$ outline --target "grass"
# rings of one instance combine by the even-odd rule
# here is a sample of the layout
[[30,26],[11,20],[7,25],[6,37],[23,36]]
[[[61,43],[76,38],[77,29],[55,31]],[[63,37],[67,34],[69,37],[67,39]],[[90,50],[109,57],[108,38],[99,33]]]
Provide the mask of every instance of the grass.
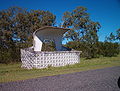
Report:
[[118,57],[105,57],[97,58],[86,60],[82,58],[81,57],[81,62],[77,64],[64,66],[65,67],[53,67],[42,69],[32,69],[30,70],[24,69],[20,67],[21,65],[21,63],[9,64],[8,65],[4,64],[0,64],[0,83],[4,82],[8,82],[22,80],[34,78],[46,76],[51,76],[61,74],[65,74],[70,73],[83,71],[95,69],[98,69],[107,67],[120,66],[120,55],[116,56]]

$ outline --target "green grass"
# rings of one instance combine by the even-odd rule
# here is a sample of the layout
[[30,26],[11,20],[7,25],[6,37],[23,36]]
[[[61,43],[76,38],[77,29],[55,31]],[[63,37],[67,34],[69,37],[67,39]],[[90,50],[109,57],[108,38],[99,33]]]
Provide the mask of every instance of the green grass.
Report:
[[28,79],[40,77],[47,76],[51,76],[60,74],[64,74],[68,73],[77,72],[89,70],[94,69],[98,69],[107,67],[120,66],[120,55],[116,56],[118,57],[107,57],[97,58],[86,60],[82,58],[81,57],[81,62],[77,64],[73,65],[69,65],[62,67],[53,67],[42,69],[32,69],[30,70],[24,69],[20,67],[21,65],[21,63],[9,64],[8,65],[4,64],[0,64],[0,82],[6,82],[15,81]]

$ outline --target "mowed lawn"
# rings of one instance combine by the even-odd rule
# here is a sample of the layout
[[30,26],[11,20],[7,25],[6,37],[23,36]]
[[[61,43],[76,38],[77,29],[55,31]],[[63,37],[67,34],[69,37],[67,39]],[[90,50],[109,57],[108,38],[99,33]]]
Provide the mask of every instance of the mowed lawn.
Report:
[[64,66],[65,67],[51,67],[43,69],[33,69],[29,70],[21,68],[21,63],[9,64],[8,65],[4,64],[0,64],[0,83],[2,82],[6,82],[15,81],[28,79],[40,77],[47,76],[51,76],[60,74],[64,74],[68,73],[77,72],[89,70],[94,69],[98,69],[107,67],[120,66],[120,55],[116,56],[118,57],[105,57],[97,58],[86,60],[82,58],[81,57],[81,62],[77,64]]

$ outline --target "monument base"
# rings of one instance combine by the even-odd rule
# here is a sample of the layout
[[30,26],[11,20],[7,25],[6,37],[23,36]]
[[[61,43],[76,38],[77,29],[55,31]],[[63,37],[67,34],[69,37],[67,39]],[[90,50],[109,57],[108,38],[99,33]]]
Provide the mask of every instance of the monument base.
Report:
[[34,51],[30,48],[25,48],[27,49],[21,49],[21,56],[22,66],[20,66],[27,69],[38,68],[36,69],[46,68],[50,66],[54,67],[58,67],[62,66],[69,65],[77,63],[81,62],[80,61],[80,53],[82,52],[78,51],[48,51],[50,52],[46,51],[37,51],[39,52]]

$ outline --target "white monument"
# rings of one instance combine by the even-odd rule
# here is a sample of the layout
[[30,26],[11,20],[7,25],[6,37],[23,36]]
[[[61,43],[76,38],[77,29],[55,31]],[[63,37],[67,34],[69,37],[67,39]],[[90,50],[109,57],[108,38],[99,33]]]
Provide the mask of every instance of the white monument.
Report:
[[41,28],[37,30],[33,33],[33,39],[34,37],[33,41],[35,41],[33,43],[34,51],[41,51],[42,47],[42,43],[46,40],[50,40],[54,41],[54,42],[56,46],[56,50],[58,51],[62,51],[62,40],[63,34],[69,30],[71,29],[64,28],[60,28],[56,27],[47,26],[42,28]]
[[[36,68],[45,68],[49,66],[57,67],[62,66],[78,63],[80,62],[80,51],[62,51],[65,50],[63,46],[62,48],[62,40],[63,34],[69,30],[71,29],[65,28],[61,28],[49,26],[45,26],[45,27],[40,28],[33,33],[33,47],[28,48],[24,49],[21,49],[21,55],[22,67],[29,69]],[[50,40],[54,41],[54,42],[56,46],[56,50],[58,51],[41,51],[43,42],[47,41]]]

